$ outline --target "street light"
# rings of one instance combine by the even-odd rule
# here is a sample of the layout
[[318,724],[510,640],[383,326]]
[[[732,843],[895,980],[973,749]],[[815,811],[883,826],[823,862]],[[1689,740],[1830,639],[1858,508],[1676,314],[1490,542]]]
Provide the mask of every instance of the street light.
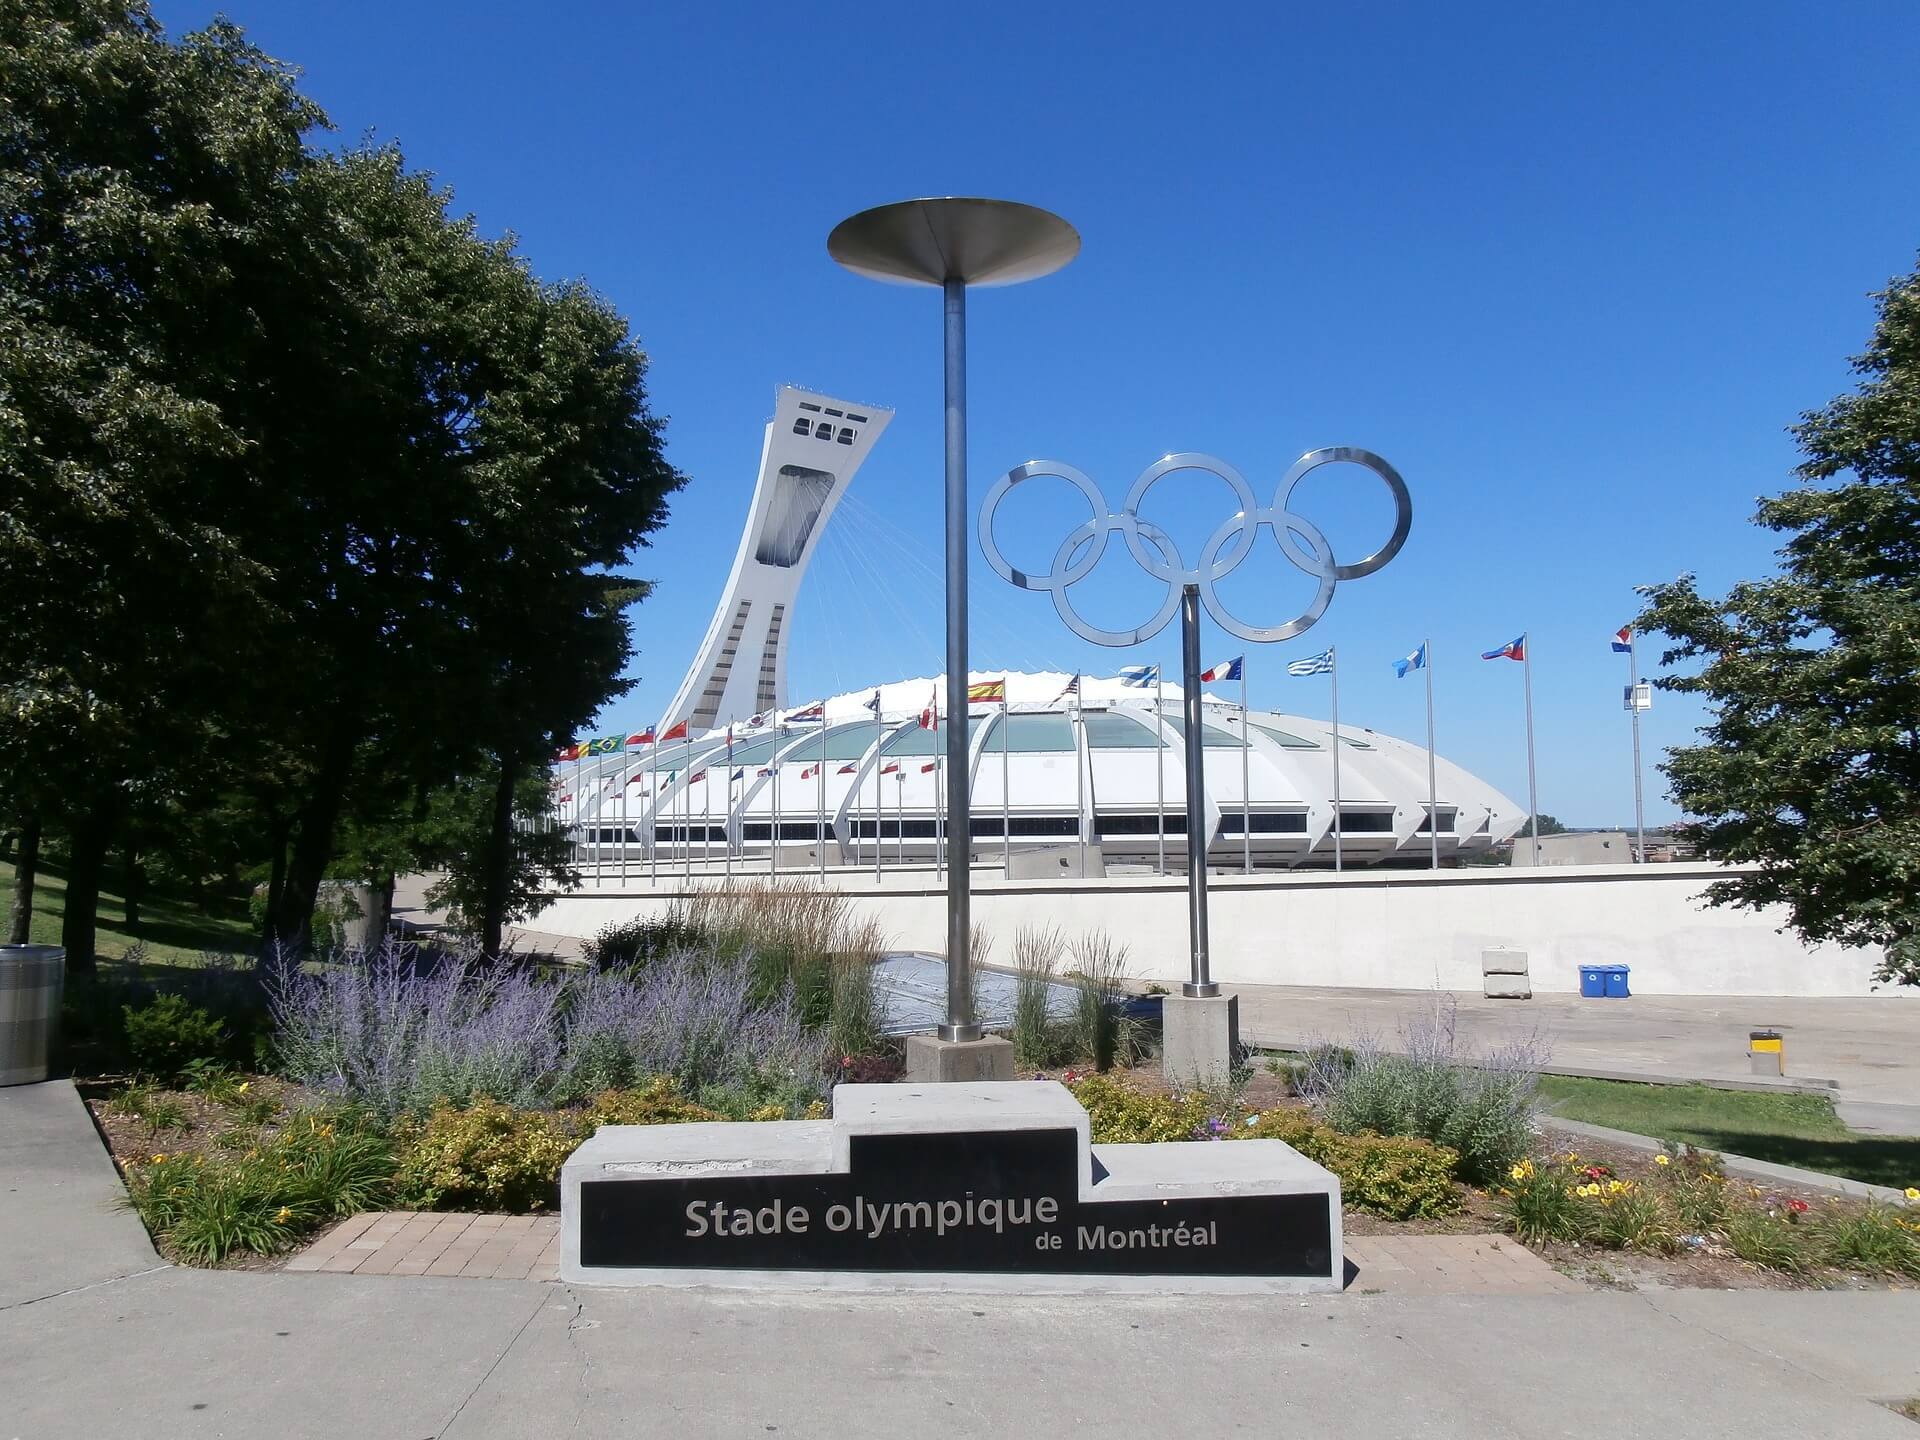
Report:
[[1016,202],[970,197],[938,197],[903,201],[863,211],[841,222],[828,237],[829,256],[849,270],[885,282],[941,287],[943,294],[943,342],[945,385],[945,466],[947,761],[946,828],[949,846],[960,843],[960,863],[948,863],[947,880],[948,1019],[937,1031],[942,1041],[971,1042],[983,1036],[972,1006],[969,902],[971,785],[967,766],[968,662],[967,627],[967,559],[969,523],[966,462],[965,311],[967,287],[1014,284],[1048,275],[1068,264],[1079,252],[1080,235],[1058,215]]

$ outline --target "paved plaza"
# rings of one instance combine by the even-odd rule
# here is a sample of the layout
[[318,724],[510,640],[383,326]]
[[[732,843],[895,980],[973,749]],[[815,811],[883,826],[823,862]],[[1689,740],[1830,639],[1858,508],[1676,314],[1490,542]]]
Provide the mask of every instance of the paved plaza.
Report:
[[355,1217],[279,1270],[211,1272],[165,1266],[119,1199],[118,1178],[70,1083],[0,1089],[0,1435],[25,1440],[263,1436],[284,1440],[457,1440],[533,1436],[895,1436],[927,1429],[983,1438],[1051,1429],[1194,1435],[1280,1429],[1329,1437],[1530,1437],[1568,1433],[1910,1437],[1912,1425],[1877,1403],[1920,1394],[1920,1292],[1585,1292],[1510,1243],[1485,1237],[1354,1238],[1347,1251],[1357,1273],[1345,1294],[1326,1297],[1145,1298],[589,1289],[551,1282],[552,1221],[460,1216]]

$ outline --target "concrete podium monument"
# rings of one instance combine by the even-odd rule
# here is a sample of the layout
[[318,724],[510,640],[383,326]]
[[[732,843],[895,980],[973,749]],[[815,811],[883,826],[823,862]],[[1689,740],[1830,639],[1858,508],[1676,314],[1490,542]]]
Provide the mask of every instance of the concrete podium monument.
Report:
[[562,1175],[562,1279],[568,1283],[1164,1293],[1298,1293],[1341,1289],[1344,1267],[1339,1180],[1279,1140],[1092,1145],[1087,1112],[1058,1081],[980,1083],[843,1085],[834,1090],[832,1120],[604,1127],[566,1162]]

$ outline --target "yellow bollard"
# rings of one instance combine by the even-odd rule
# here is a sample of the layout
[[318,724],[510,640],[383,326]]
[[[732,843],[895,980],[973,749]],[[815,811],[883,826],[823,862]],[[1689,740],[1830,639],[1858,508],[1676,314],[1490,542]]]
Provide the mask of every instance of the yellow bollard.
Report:
[[1749,1052],[1750,1072],[1756,1075],[1783,1076],[1785,1072],[1784,1059],[1784,1046],[1781,1034],[1775,1030],[1756,1030],[1750,1032]]

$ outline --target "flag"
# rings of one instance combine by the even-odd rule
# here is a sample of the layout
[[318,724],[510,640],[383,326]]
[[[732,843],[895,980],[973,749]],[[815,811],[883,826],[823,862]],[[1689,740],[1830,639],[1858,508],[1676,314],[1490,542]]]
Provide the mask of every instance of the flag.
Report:
[[747,722],[747,727],[755,729],[764,728],[767,722],[767,712],[760,712],[751,716]]
[[583,754],[602,754],[619,753],[624,747],[624,735],[598,737],[583,747]]
[[1397,678],[1403,678],[1412,671],[1427,667],[1427,646],[1424,641],[1416,650],[1404,658],[1392,662]]
[[1289,662],[1286,668],[1289,675],[1298,676],[1309,676],[1333,672],[1334,666],[1334,651],[1331,646],[1327,650],[1301,659]]
[[824,701],[817,701],[812,704],[787,714],[785,718],[788,722],[805,721],[824,721]]
[[997,680],[969,684],[967,696],[969,704],[1000,702],[1006,700],[1006,681],[1004,677]]
[[731,759],[733,744],[733,727],[730,722],[726,728],[725,739],[726,752],[729,759]]
[[1055,702],[1068,697],[1079,698],[1081,687],[1081,676],[1077,672],[1072,679],[1054,699]]
[[1207,683],[1231,681],[1242,679],[1244,657],[1235,657],[1234,659],[1218,664],[1203,672],[1200,677],[1201,681]]
[[938,723],[937,698],[937,687],[930,696],[928,705],[921,713],[918,721],[920,728],[938,731]]
[[923,764],[920,768],[921,773],[926,774],[936,770],[938,761],[931,761]]
[[687,784],[690,785],[693,783],[705,781],[708,773],[706,769],[702,769],[688,777]]
[[649,726],[645,731],[629,734],[625,742],[628,747],[634,747],[648,745],[654,743],[655,735],[654,726]]
[[1525,647],[1525,634],[1496,649],[1482,653],[1483,660],[1493,660],[1503,658],[1518,661],[1526,660]]
[[901,768],[899,762],[890,762],[883,767],[881,771],[882,775],[898,773]]
[[663,742],[667,742],[675,740],[683,740],[689,738],[689,721],[683,720],[658,738]]
[[565,804],[571,802],[573,798],[572,793],[567,793],[559,796],[556,803],[561,804]]
[[863,702],[864,706],[877,717],[880,713],[881,705],[881,693],[877,688],[870,700]]
[[648,777],[645,771],[635,773],[626,783],[626,788],[629,788],[635,784],[644,783]]
[[1611,650],[1616,653],[1629,653],[1632,649],[1632,629],[1630,625],[1623,625],[1616,633],[1611,641]]
[[1123,667],[1119,672],[1119,678],[1125,686],[1135,688],[1142,688],[1157,683],[1159,676],[1159,666],[1155,664]]
[[734,771],[730,777],[729,784],[744,779],[746,773],[743,767]]
[[840,768],[836,773],[840,775],[852,774],[856,773],[856,766],[852,763],[847,763]]
[[578,755],[578,746],[567,746],[556,751],[553,758],[553,763],[558,764],[574,760]]
[[803,781],[812,778],[819,766],[809,766],[802,769],[799,779]]
[[756,773],[756,778],[761,778],[768,777],[771,773],[771,767],[763,766],[758,769]]

